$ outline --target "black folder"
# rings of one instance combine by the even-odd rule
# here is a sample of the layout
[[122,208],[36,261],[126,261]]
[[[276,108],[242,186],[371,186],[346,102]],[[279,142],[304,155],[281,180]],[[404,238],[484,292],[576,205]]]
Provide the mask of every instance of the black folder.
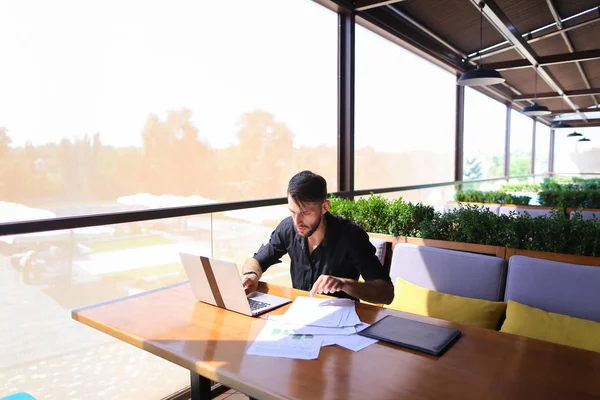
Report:
[[430,354],[439,356],[449,348],[460,335],[460,331],[454,329],[448,328],[400,317],[388,315],[357,334],[384,341]]

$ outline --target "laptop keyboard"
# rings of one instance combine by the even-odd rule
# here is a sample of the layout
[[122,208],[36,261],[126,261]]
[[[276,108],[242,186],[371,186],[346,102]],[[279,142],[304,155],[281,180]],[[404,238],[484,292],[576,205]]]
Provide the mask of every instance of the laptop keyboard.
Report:
[[249,306],[250,304],[251,311],[255,311],[261,309],[270,305],[270,304],[252,299],[250,298],[248,298]]

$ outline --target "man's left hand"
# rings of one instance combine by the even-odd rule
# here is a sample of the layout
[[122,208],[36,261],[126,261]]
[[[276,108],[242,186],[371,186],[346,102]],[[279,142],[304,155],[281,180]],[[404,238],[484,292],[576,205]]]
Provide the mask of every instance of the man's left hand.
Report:
[[327,275],[321,275],[316,281],[313,285],[309,295],[313,296],[316,294],[327,294],[342,291],[344,291],[345,279]]

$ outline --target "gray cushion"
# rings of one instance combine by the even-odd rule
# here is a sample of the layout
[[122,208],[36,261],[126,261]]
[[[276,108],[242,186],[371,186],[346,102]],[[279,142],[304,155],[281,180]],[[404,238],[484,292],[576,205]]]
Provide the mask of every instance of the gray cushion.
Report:
[[[588,220],[593,218],[594,217],[595,217],[600,220],[600,212],[588,211],[583,211],[581,212],[583,220]],[[573,216],[575,213],[575,211],[571,211],[570,216],[570,218],[573,218]]]
[[499,210],[499,215],[509,215],[511,211],[516,211],[518,215],[529,214],[532,218],[540,216],[544,216],[546,217],[550,216],[552,209],[533,209],[529,208],[509,207],[501,206]]
[[374,238],[369,238],[372,245],[375,247],[376,251],[376,255],[378,258],[381,264],[384,265],[385,261],[386,249],[387,242],[383,240]]
[[512,256],[509,262],[506,289],[505,300],[512,300],[533,307],[547,311],[600,322],[600,268],[520,256]]
[[504,259],[497,257],[409,244],[396,244],[392,257],[390,274],[393,282],[399,276],[412,283],[428,289],[459,296],[496,301],[502,301],[506,274],[506,264]]
[[[464,207],[469,204],[461,203],[445,203],[444,206],[444,213],[454,210],[461,207]],[[500,206],[499,205],[487,204],[472,204],[480,208],[483,207],[495,214],[498,215],[499,210]]]

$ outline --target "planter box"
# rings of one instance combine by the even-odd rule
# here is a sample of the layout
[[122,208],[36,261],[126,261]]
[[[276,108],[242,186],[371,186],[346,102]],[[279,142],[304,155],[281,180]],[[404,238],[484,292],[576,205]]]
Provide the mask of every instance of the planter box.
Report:
[[386,251],[386,260],[385,265],[389,268],[394,247],[399,243],[407,243],[419,245],[473,253],[488,255],[504,258],[508,262],[511,256],[518,255],[568,263],[593,266],[600,266],[600,257],[585,256],[528,250],[509,248],[502,246],[485,245],[469,243],[409,237],[395,236],[383,234],[369,233],[369,237],[385,240],[388,244]]
[[574,264],[593,266],[600,266],[600,257],[586,256],[548,252],[529,250],[506,248],[506,255],[505,259],[508,261],[512,255],[518,255],[549,260]]
[[[583,208],[580,210],[584,211],[598,213],[600,213],[600,209],[596,208]],[[569,214],[573,211],[579,210],[579,208],[572,208],[570,207],[566,209],[567,214]]]
[[396,244],[401,243],[406,243],[432,247],[468,252],[487,255],[490,255],[504,258],[505,254],[506,248],[502,246],[487,245],[439,240],[408,237],[387,235],[385,234],[369,233],[370,237],[384,240],[389,243],[386,253],[386,262],[387,260],[387,253],[390,253],[390,258]]
[[531,210],[550,210],[559,209],[559,207],[553,207],[534,205],[526,205],[506,204],[505,204],[500,205],[504,208],[515,209],[521,209],[526,210],[530,209]]
[[458,205],[469,205],[489,207],[494,206],[500,207],[504,204],[496,203],[482,203],[474,202],[454,201],[448,201],[447,204]]

